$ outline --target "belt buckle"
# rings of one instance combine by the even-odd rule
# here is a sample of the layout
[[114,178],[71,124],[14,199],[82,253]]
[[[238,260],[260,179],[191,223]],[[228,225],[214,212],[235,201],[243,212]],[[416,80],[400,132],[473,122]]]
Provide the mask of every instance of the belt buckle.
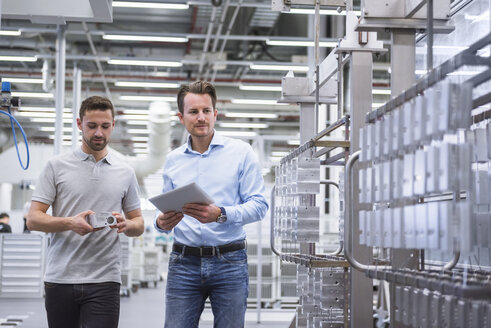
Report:
[[[215,247],[211,246],[203,246],[199,248],[200,250],[200,257],[211,257],[216,255],[216,252]],[[203,255],[203,250],[207,250],[208,249],[212,249],[211,254],[207,254]]]

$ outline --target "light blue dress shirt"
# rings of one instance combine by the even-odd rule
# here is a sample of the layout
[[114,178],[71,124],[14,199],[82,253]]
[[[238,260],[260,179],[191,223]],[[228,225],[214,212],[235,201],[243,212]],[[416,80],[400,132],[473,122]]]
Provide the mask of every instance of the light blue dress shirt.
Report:
[[[178,243],[190,246],[217,246],[244,239],[245,235],[243,225],[260,220],[265,216],[268,206],[265,196],[265,189],[260,166],[257,158],[250,145],[240,140],[225,137],[214,131],[214,135],[208,149],[203,154],[192,150],[190,137],[187,143],[169,153],[163,168],[163,193],[190,183],[195,182],[211,196],[216,206],[225,208],[227,220],[223,225],[215,222],[204,224],[192,217],[186,215],[174,228],[174,239]],[[154,226],[160,232],[171,232],[158,228],[155,218]]]

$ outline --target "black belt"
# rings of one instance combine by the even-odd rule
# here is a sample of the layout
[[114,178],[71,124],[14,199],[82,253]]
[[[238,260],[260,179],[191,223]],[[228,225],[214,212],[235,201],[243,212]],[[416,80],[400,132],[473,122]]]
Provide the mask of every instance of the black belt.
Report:
[[235,243],[219,246],[210,246],[194,247],[178,244],[173,244],[173,251],[186,255],[202,257],[209,257],[228,252],[240,250],[245,248],[246,244],[245,240],[239,243]]

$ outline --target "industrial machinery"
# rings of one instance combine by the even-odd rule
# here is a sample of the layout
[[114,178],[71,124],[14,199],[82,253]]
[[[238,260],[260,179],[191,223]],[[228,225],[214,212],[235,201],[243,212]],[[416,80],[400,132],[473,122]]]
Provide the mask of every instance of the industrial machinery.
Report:
[[[377,326],[404,327],[491,327],[491,268],[490,264],[491,220],[490,195],[491,174],[490,71],[489,48],[491,37],[489,31],[457,54],[433,68],[433,38],[435,33],[448,34],[463,27],[452,25],[450,1],[382,1],[366,0],[361,3],[361,19],[356,18],[349,1],[346,5],[346,35],[321,63],[317,56],[310,77],[295,77],[291,72],[283,78],[281,100],[298,102],[301,106],[300,146],[283,159],[277,168],[271,206],[271,248],[281,260],[297,264],[297,294],[299,298],[296,319],[296,327],[371,327],[375,317]],[[330,253],[315,252],[319,240],[320,214],[315,198],[322,183],[338,186],[341,192],[340,239],[338,249]],[[391,100],[372,111],[372,55],[387,51],[376,37],[380,31],[391,34]],[[338,122],[320,128],[317,117],[320,106],[337,106]],[[304,2],[306,1],[273,2],[273,7],[311,6],[318,17],[320,6],[344,6],[333,1]],[[426,43],[426,74],[416,81],[416,40]],[[322,180],[319,172],[323,166],[345,167],[340,181]],[[345,140],[329,138],[328,134],[344,126]],[[453,79],[465,67],[473,68],[474,73],[464,79]],[[343,67],[349,63],[349,83],[343,80]],[[379,306],[374,310],[374,296]],[[344,98],[349,98],[349,105],[344,104]],[[350,114],[343,114],[346,106]],[[373,287],[380,292],[374,295]]]

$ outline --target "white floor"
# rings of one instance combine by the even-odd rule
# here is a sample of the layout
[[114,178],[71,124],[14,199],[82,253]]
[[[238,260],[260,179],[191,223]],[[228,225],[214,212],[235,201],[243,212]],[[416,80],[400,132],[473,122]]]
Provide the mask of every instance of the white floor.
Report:
[[[121,308],[119,328],[162,328],[164,323],[164,283],[160,282],[157,287],[141,288],[136,292],[127,297],[121,297]],[[18,327],[29,328],[47,328],[46,317],[44,306],[44,299],[0,299],[0,327],[3,326],[1,322],[8,317],[21,319],[22,323]],[[246,328],[262,327],[275,328],[289,328],[294,316],[294,310],[277,310],[265,309],[261,310],[260,319],[260,323],[257,322],[257,313],[256,309],[248,309],[246,313]],[[200,328],[209,328],[213,327],[213,316],[210,308],[206,308],[201,317]]]

